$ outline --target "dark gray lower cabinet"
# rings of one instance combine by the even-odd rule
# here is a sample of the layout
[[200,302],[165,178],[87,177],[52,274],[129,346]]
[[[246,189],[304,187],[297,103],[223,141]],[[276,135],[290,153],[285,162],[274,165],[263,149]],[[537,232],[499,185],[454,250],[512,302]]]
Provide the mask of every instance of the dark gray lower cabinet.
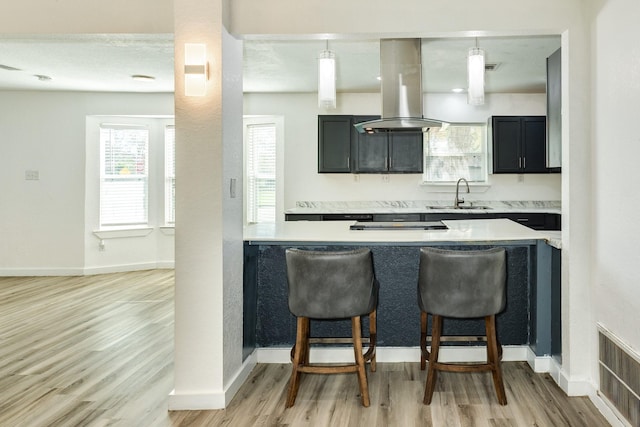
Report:
[[507,218],[536,230],[561,230],[561,215],[550,213],[456,213],[429,212],[431,213],[389,214],[285,214],[285,221],[296,221],[300,220],[315,221],[344,220],[384,222],[403,221],[428,221],[451,220],[479,219]]

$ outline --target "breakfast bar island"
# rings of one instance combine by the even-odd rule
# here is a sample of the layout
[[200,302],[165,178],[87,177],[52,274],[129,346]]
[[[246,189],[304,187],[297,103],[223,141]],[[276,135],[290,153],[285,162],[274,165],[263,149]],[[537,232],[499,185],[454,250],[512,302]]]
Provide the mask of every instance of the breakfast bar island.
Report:
[[[420,341],[419,310],[417,303],[417,284],[420,247],[428,246],[459,250],[504,247],[507,252],[507,301],[505,310],[497,316],[498,337],[504,346],[527,346],[534,357],[545,357],[559,352],[559,312],[552,307],[559,307],[559,293],[552,288],[560,286],[553,276],[560,276],[553,261],[553,251],[544,232],[536,231],[508,219],[444,220],[445,229],[421,229],[400,224],[374,229],[351,229],[354,221],[339,221],[321,222],[301,221],[248,225],[244,232],[244,331],[243,354],[245,358],[257,348],[290,348],[295,341],[296,319],[288,310],[288,295],[285,258],[285,250],[291,247],[314,250],[343,250],[366,247],[372,250],[376,277],[380,283],[377,329],[378,348],[391,347],[417,347]],[[480,319],[476,322],[463,322],[449,319],[444,322],[444,335],[476,336],[484,334],[484,322]],[[312,322],[312,333],[323,336],[348,336],[350,332],[350,321]]]

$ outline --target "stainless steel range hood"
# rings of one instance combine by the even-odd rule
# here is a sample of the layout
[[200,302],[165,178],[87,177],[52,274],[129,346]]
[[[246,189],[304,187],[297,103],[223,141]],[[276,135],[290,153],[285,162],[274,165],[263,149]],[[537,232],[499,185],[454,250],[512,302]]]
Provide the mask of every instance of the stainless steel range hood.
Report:
[[399,131],[424,132],[431,128],[438,128],[442,126],[443,122],[436,120],[424,118],[422,114],[422,82],[421,39],[381,39],[380,44],[380,68],[382,80],[381,87],[382,115],[381,119],[361,123],[354,125],[359,133],[395,132]]

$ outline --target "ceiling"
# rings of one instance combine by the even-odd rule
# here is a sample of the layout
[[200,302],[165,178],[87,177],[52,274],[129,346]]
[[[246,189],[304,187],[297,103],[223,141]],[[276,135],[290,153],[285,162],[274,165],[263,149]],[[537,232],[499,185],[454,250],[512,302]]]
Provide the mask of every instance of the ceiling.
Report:
[[[174,87],[173,78],[173,35],[71,35],[39,36],[0,36],[0,89],[17,90],[69,90],[123,92],[172,92]],[[243,79],[245,92],[315,92],[317,88],[317,56],[327,45],[327,41],[313,40],[294,40],[284,41],[246,40],[244,44],[244,60]],[[485,50],[486,63],[497,64],[496,70],[486,72],[486,93],[539,93],[545,91],[545,59],[560,46],[560,36],[530,36],[526,37],[484,37],[478,39],[478,45]],[[444,39],[422,39],[423,87],[424,92],[450,92],[453,88],[466,86],[466,56],[469,48],[475,46],[474,38],[448,38]],[[337,61],[337,91],[342,92],[379,92],[379,40],[330,40],[327,46],[335,53]],[[149,81],[133,80],[132,75],[146,75],[156,77]],[[38,75],[51,77],[38,79]]]

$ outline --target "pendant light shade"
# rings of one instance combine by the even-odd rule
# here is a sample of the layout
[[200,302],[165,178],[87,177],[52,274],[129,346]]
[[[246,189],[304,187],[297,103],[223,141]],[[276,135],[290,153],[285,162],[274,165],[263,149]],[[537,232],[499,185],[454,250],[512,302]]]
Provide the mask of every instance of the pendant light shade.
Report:
[[468,104],[473,105],[484,105],[484,85],[485,63],[484,51],[477,47],[469,48],[467,67],[468,65]]
[[318,60],[318,106],[321,108],[331,109],[336,107],[336,72],[335,55],[332,51],[325,49],[320,54]]

